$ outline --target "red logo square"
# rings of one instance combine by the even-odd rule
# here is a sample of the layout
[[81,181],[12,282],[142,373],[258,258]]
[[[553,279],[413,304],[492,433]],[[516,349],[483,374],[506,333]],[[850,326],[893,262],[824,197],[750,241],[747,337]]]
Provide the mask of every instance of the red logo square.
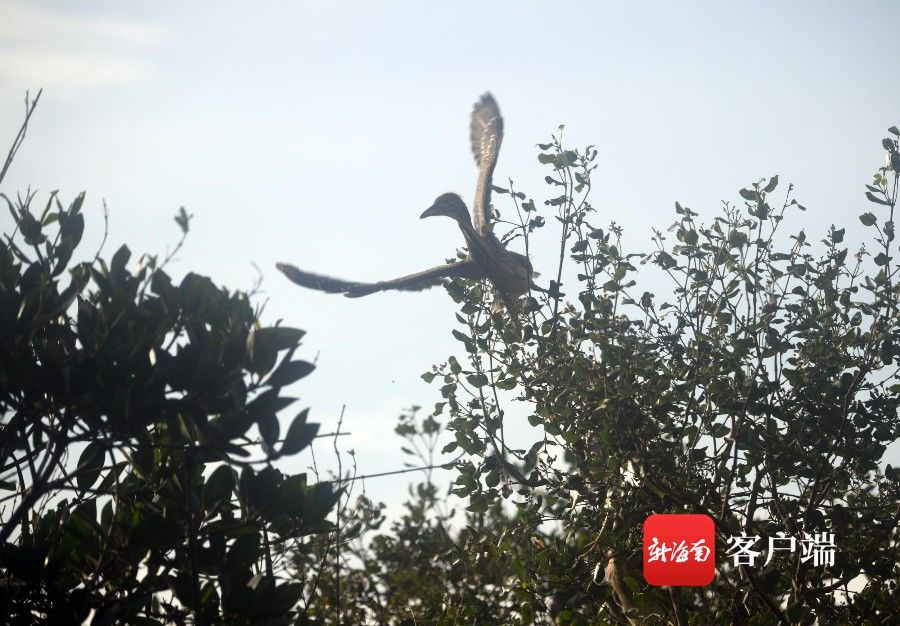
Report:
[[703,586],[712,582],[715,572],[715,529],[713,519],[703,514],[656,514],[650,516],[645,520],[643,528],[643,571],[645,580],[652,586]]

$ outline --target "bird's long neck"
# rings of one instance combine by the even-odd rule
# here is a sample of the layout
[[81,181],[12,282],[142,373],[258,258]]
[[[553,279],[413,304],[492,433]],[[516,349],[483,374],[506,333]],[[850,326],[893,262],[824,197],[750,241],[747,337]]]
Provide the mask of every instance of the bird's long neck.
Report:
[[454,217],[465,239],[470,250],[481,242],[482,236],[475,230],[468,212],[466,212]]
[[483,235],[474,228],[471,220],[466,219],[458,222],[467,245],[470,256],[474,258],[478,263],[486,264],[485,267],[495,267],[497,259],[505,252],[502,246],[492,234]]
[[458,219],[457,222],[463,234],[467,241],[471,239],[476,239],[480,237],[474,228],[472,222],[468,219]]

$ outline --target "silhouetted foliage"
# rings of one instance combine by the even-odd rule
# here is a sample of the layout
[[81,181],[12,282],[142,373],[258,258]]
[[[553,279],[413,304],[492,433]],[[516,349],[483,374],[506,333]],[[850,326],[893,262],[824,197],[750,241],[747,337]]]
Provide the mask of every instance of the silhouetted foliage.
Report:
[[[418,427],[402,426],[398,432],[409,440],[444,424],[453,437],[442,452],[461,454],[452,491],[466,503],[465,524],[454,531],[430,477],[418,486],[402,519],[347,561],[363,565],[345,572],[340,602],[376,623],[556,623],[563,624],[630,623],[891,623],[900,612],[898,528],[900,513],[900,472],[881,461],[887,446],[898,439],[900,325],[894,221],[900,166],[895,128],[883,143],[889,158],[865,193],[874,206],[859,218],[870,236],[855,254],[842,245],[846,229],[831,226],[817,245],[803,230],[785,238],[778,229],[788,211],[804,210],[775,176],[752,183],[706,225],[695,211],[676,203],[677,220],[666,232],[654,231],[655,250],[641,254],[623,251],[620,227],[598,228],[589,198],[596,149],[568,150],[557,135],[540,149],[554,196],[541,205],[511,187],[494,189],[512,200],[517,216],[505,238],[529,240],[544,224],[556,222],[561,228],[559,262],[550,277],[548,292],[527,298],[518,324],[490,304],[487,285],[456,279],[447,290],[460,306],[456,336],[464,351],[422,376],[440,386],[441,400]],[[717,576],[709,587],[649,587],[642,578],[642,523],[651,513],[706,513],[714,519],[718,543]],[[799,539],[832,532],[837,546],[834,566],[816,565],[797,551],[736,568],[727,554],[729,536],[760,536],[759,550],[779,531]],[[517,409],[539,433],[531,446],[513,450],[505,439],[505,425]],[[640,272],[653,268],[673,286],[667,294],[640,290]],[[577,281],[563,286],[567,263],[577,270]],[[377,510],[364,500],[358,510],[377,520]],[[320,608],[336,596],[323,593]]]
[[[0,567],[0,611],[10,623],[67,623],[116,624],[209,623],[286,624],[303,615],[303,586],[279,575],[284,565],[274,558],[277,547],[331,529],[325,518],[341,494],[330,483],[308,484],[305,474],[285,475],[270,464],[273,460],[297,453],[308,446],[319,430],[303,410],[281,434],[278,413],[294,403],[281,389],[311,373],[313,365],[294,356],[304,332],[291,327],[262,326],[247,294],[217,287],[210,278],[189,273],[175,285],[155,256],[143,255],[135,264],[126,245],[119,248],[108,262],[99,256],[73,265],[84,230],[83,193],[66,208],[53,192],[41,210],[32,191],[13,199],[3,196],[15,226],[0,243]],[[186,236],[190,216],[182,209],[175,219]]]

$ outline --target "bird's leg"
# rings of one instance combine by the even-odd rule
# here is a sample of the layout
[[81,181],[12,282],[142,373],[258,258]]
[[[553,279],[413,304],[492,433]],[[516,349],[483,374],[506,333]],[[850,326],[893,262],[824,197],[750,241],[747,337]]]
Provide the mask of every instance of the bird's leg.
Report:
[[509,342],[509,340],[518,341],[522,335],[522,328],[519,319],[521,310],[518,299],[498,292],[497,293],[492,307],[496,307],[495,312],[505,308],[509,318],[515,330],[515,336],[512,338],[508,337],[504,337],[505,341]]
[[509,304],[507,300],[501,296],[498,292],[494,292],[494,297],[491,304],[491,310],[492,314],[499,314],[505,309],[503,308],[509,309]]

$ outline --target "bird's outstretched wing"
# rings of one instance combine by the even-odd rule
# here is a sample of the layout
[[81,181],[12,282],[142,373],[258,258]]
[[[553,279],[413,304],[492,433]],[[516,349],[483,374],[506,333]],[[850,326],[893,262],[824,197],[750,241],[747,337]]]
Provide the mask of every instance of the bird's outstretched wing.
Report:
[[441,284],[447,279],[455,277],[474,279],[483,278],[483,274],[474,262],[467,260],[438,266],[416,273],[390,280],[371,283],[344,280],[304,271],[286,263],[276,263],[277,268],[296,284],[309,288],[330,293],[342,293],[348,297],[359,297],[386,290],[401,290],[420,291]]
[[473,222],[477,233],[485,235],[490,222],[490,203],[493,172],[496,164],[503,135],[503,121],[496,102],[490,93],[485,93],[474,106],[471,117],[470,130],[471,147],[479,172],[473,208]]

